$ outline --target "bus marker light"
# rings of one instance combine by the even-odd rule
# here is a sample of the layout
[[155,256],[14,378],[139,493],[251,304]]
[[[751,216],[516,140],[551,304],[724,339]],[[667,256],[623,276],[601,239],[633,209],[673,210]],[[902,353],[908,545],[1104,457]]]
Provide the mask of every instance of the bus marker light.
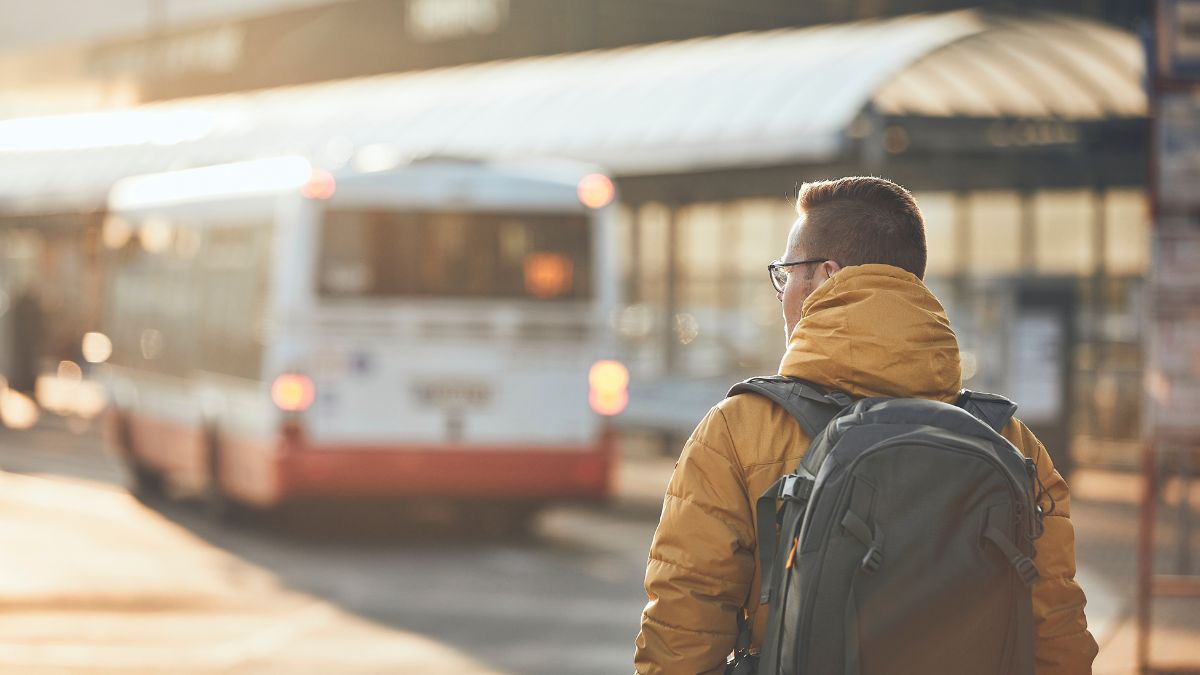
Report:
[[603,360],[594,363],[589,372],[589,384],[594,389],[604,391],[623,390],[628,386],[629,376],[627,368],[619,362],[614,360]]
[[615,196],[615,188],[610,178],[602,174],[590,174],[583,177],[577,185],[577,194],[580,202],[588,208],[598,209],[610,204]]
[[608,416],[617,415],[625,409],[628,403],[628,392],[629,374],[627,368],[619,362],[614,360],[603,360],[594,363],[589,372],[589,404],[596,413]]
[[279,409],[286,412],[302,412],[311,406],[315,397],[315,387],[312,381],[306,376],[295,374],[281,374],[274,382],[272,386],[272,400]]
[[628,401],[628,391],[606,392],[599,392],[593,389],[589,395],[589,404],[596,413],[607,416],[614,416],[620,413],[627,407]]
[[336,182],[332,174],[325,170],[319,169],[313,169],[311,178],[308,182],[302,189],[302,193],[306,198],[318,200],[326,200],[331,198],[334,194],[336,190]]

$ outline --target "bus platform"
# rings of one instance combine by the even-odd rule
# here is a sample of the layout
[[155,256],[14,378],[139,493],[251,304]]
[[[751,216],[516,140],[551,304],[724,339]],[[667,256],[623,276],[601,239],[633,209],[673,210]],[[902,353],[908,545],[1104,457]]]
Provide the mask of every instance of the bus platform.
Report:
[[0,675],[30,675],[84,672],[99,675],[148,675],[152,673],[265,675],[272,673],[323,672],[347,673],[414,672],[452,675],[497,675],[497,671],[432,638],[369,621],[324,600],[288,589],[276,576],[206,542],[202,537],[144,507],[118,487],[84,479],[32,476],[0,471],[0,540],[10,543],[0,561]]

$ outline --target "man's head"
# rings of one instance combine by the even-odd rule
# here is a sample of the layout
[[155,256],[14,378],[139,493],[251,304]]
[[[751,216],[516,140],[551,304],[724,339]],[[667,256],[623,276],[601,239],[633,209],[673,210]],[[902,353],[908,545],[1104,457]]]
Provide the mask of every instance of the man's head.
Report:
[[[777,297],[781,300],[788,339],[799,320],[804,300],[817,288],[845,266],[869,264],[885,264],[901,268],[923,279],[926,264],[927,252],[923,218],[911,194],[904,188],[888,180],[872,177],[847,177],[836,180],[804,183],[799,190],[797,205],[798,216],[789,235],[780,276],[788,277]],[[786,265],[798,261],[805,261],[798,265]]]

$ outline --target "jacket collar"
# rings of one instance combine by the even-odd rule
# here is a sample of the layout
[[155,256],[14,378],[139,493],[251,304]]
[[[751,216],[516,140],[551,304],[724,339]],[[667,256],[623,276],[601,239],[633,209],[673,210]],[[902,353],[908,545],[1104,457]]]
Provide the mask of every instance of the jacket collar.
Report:
[[780,374],[802,378],[820,386],[843,391],[855,397],[880,396],[915,397],[954,402],[962,385],[958,343],[942,305],[917,277],[901,269],[883,264],[845,267],[807,297],[780,366]]

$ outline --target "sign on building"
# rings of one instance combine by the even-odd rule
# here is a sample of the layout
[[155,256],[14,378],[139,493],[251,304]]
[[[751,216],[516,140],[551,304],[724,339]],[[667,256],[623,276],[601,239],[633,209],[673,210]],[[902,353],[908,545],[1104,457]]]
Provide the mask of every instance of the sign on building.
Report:
[[1160,112],[1156,142],[1158,146],[1159,172],[1159,204],[1166,209],[1186,209],[1200,205],[1200,148],[1200,92],[1185,91],[1181,92],[1164,92],[1160,99]]
[[1149,344],[1149,363],[1147,388],[1151,401],[1151,421],[1155,435],[1173,438],[1200,438],[1200,419],[1196,416],[1200,408],[1200,264],[1200,219],[1179,215],[1161,217],[1155,234],[1151,282],[1154,306]]
[[430,42],[494,33],[500,30],[507,21],[509,10],[509,0],[410,0],[407,9],[407,28],[410,35],[419,41]]
[[1160,42],[1158,56],[1160,74],[1169,79],[1191,79],[1200,80],[1200,0],[1169,0],[1161,5],[1162,10],[1159,27]]
[[1159,5],[1156,51],[1158,66],[1152,77],[1151,94],[1157,101],[1159,114],[1155,120],[1156,218],[1149,283],[1152,310],[1147,343],[1147,391],[1149,402],[1149,432],[1153,438],[1185,442],[1200,441],[1200,353],[1200,231],[1200,115],[1200,0],[1162,0]]

